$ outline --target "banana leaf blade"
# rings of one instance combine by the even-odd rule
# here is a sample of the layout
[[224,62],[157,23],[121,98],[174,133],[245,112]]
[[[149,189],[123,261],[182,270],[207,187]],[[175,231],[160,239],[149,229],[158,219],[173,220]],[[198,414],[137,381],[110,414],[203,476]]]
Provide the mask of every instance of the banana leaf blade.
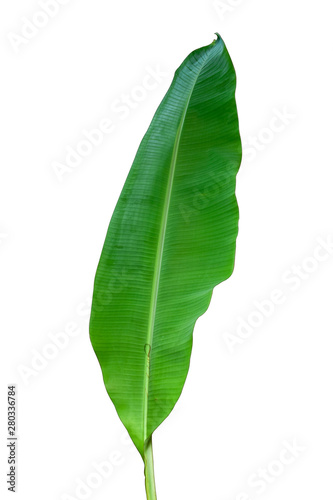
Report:
[[155,430],[172,410],[182,391],[189,367],[195,321],[207,310],[214,286],[231,276],[234,267],[235,245],[238,229],[238,209],[235,193],[235,181],[241,158],[241,146],[235,97],[236,78],[232,62],[222,39],[218,34],[213,43],[192,52],[177,70],[168,91],[157,110],[140,145],[110,222],[95,279],[90,325],[90,338],[101,367],[106,388],[124,425],[142,456],[145,444]]

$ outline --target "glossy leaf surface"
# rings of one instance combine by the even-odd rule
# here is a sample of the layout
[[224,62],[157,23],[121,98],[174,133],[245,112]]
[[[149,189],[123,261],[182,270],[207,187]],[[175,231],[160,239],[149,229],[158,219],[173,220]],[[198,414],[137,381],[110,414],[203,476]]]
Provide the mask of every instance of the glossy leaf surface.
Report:
[[213,288],[231,275],[234,266],[235,244],[238,228],[238,210],[235,194],[235,180],[241,159],[241,147],[235,98],[235,73],[230,57],[219,35],[213,43],[192,52],[177,70],[169,90],[159,106],[141,143],[111,219],[95,279],[90,328],[91,341],[102,369],[105,386],[121,419],[142,456],[145,444],[155,430],[171,411],[180,395],[188,372],[192,345],[192,333],[197,318],[204,313],[209,304]]

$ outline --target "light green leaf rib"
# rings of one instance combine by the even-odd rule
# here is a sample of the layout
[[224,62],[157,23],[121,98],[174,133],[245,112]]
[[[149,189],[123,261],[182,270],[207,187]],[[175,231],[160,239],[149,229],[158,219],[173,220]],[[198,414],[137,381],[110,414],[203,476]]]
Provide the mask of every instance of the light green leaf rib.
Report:
[[[164,246],[165,236],[169,211],[172,190],[179,146],[184,123],[190,99],[194,86],[193,85],[184,110],[182,116],[181,121],[176,134],[175,143],[171,160],[169,178],[165,197],[165,201],[162,215],[161,228],[158,243],[156,260],[152,288],[152,295],[151,306],[147,339],[147,345],[151,347],[155,323],[155,318],[160,277]],[[148,399],[150,353],[150,348],[146,360],[146,372],[144,398],[144,414],[143,425],[145,430],[144,441],[148,438],[147,433],[148,411]]]
[[238,229],[238,210],[235,194],[235,179],[241,159],[241,147],[235,98],[235,75],[232,62],[220,36],[212,44],[192,52],[177,70],[171,86],[159,107],[140,145],[111,220],[96,275],[90,324],[90,337],[101,366],[105,385],[119,415],[140,453],[144,457],[144,447],[156,428],[169,414],[180,395],[188,372],[195,321],[208,307],[214,286],[229,277],[233,270],[236,238]]

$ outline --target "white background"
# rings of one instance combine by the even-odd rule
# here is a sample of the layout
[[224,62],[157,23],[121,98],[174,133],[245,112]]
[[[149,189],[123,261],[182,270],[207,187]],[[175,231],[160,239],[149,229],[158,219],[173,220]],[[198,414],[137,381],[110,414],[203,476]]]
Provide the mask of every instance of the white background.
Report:
[[[244,156],[236,187],[241,216],[234,275],[215,290],[209,311],[196,323],[190,372],[181,397],[171,415],[153,435],[158,499],[257,500],[331,498],[333,493],[332,300],[333,255],[317,245],[333,237],[332,156],[332,42],[331,33],[332,11],[330,1],[284,0],[227,0],[218,6],[213,1],[193,0],[144,1],[72,0],[60,6],[52,19],[41,15],[38,0],[1,2],[1,179],[0,184],[1,348],[1,490],[12,499],[6,488],[6,383],[18,384],[18,499],[51,500],[87,499],[145,500],[143,466],[140,455],[128,444],[124,429],[105,390],[100,371],[88,337],[89,300],[92,294],[93,280],[109,220],[140,141],[179,64],[194,49],[212,42],[216,30],[222,35],[233,60],[238,77],[237,98]],[[59,178],[54,171],[54,162],[64,163],[67,150],[84,139],[83,130],[92,131],[107,117],[115,126],[78,166]],[[258,302],[268,301],[274,289],[280,290],[281,304],[266,306],[269,317],[258,314]],[[96,476],[96,465],[111,459],[116,464],[107,478]],[[23,41],[19,37],[28,22],[24,18],[45,24]],[[133,108],[121,114],[110,107],[130,95]],[[281,464],[286,441],[302,449]],[[260,467],[269,472],[260,488],[249,485],[249,477],[258,478]],[[160,82],[145,78],[151,69],[165,73]],[[66,346],[57,350],[49,334],[59,334]],[[240,330],[239,324],[260,323]],[[143,81],[155,89],[142,90]]]

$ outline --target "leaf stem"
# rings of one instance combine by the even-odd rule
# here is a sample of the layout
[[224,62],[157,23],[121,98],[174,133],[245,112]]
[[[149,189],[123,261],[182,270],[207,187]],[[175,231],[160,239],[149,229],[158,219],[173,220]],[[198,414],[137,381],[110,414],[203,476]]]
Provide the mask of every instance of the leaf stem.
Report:
[[153,456],[152,439],[151,435],[147,440],[144,446],[144,461],[145,469],[144,467],[145,475],[145,484],[147,500],[157,500],[156,493]]

